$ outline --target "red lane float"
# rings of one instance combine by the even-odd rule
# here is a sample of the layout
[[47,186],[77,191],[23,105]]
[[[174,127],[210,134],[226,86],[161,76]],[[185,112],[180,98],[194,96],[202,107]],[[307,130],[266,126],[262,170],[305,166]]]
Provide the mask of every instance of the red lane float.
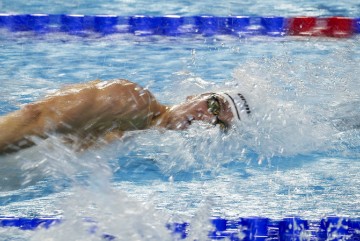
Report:
[[331,17],[327,18],[305,17],[294,17],[288,19],[288,35],[299,36],[321,36],[341,38],[350,37],[354,34],[355,30],[354,21],[352,18],[344,17]]
[[332,17],[327,19],[327,23],[326,36],[335,37],[349,37],[354,33],[355,29],[353,19],[344,17]]

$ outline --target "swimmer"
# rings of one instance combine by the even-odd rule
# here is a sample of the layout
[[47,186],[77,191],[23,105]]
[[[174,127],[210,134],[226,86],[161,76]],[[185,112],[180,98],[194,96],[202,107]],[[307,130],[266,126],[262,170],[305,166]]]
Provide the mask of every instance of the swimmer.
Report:
[[21,109],[0,117],[0,154],[11,153],[35,145],[35,138],[45,139],[50,135],[55,133],[61,135],[65,143],[70,144],[79,152],[99,143],[99,140],[106,143],[121,138],[126,131],[143,130],[151,128],[159,128],[173,130],[183,130],[189,127],[193,122],[202,121],[219,127],[224,131],[229,129],[236,122],[250,114],[250,109],[244,96],[238,93],[234,94],[226,93],[207,93],[188,97],[186,101],[178,105],[172,106],[167,106],[159,103],[149,91],[130,81],[121,79],[113,81],[93,81],[88,83],[71,85],[42,100],[25,105]]

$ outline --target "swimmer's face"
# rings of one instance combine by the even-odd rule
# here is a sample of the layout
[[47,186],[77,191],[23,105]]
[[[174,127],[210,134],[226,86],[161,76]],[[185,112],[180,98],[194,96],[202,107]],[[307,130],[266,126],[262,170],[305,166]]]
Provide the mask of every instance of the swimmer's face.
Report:
[[212,93],[202,94],[203,95],[192,96],[188,97],[186,102],[182,104],[172,107],[169,113],[169,121],[166,128],[180,130],[185,129],[195,121],[202,121],[213,125],[217,125],[224,130],[231,126],[231,122],[233,118],[229,103],[220,96]]

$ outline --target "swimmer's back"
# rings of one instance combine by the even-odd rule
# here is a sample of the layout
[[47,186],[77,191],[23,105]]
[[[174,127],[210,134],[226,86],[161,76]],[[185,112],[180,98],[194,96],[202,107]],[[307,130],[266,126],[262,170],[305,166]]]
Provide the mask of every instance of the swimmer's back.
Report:
[[90,130],[88,128],[106,128],[106,126],[99,127],[98,125],[112,125],[117,124],[121,131],[146,128],[149,124],[153,115],[157,110],[159,104],[150,92],[136,84],[126,80],[117,80],[115,81],[93,81],[86,84],[82,84],[70,86],[58,92],[39,103],[43,109],[53,113],[51,115],[55,114],[54,118],[69,125],[74,128]]
[[143,129],[149,127],[153,118],[163,108],[149,91],[129,81],[120,79],[113,81],[100,81],[98,80],[82,84],[71,85],[40,101],[26,105],[21,109],[6,116],[0,118],[0,153],[8,148],[15,148],[21,141],[25,146],[31,146],[32,142],[28,140],[28,136],[37,136],[46,138],[47,134],[53,132],[64,134],[71,134],[83,137],[89,135],[98,137],[113,131],[119,132],[131,130]]

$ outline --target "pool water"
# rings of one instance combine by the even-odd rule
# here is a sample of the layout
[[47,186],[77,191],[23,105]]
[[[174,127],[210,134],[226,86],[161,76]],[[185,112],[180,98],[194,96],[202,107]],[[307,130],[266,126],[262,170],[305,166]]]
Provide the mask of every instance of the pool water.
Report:
[[[171,240],[170,235],[164,225],[169,222],[186,221],[192,224],[189,240],[206,240],[210,217],[217,216],[232,218],[254,216],[277,218],[293,215],[316,220],[329,215],[359,217],[360,211],[360,168],[359,101],[360,51],[359,36],[347,39],[285,37],[281,38],[260,36],[242,39],[226,36],[200,37],[192,38],[138,37],[130,35],[91,36],[87,38],[57,34],[34,36],[3,32],[0,37],[0,58],[2,65],[0,69],[0,113],[5,114],[55,91],[65,85],[98,79],[107,80],[121,78],[132,80],[151,90],[160,101],[166,104],[176,104],[189,95],[205,92],[237,88],[246,96],[252,109],[252,116],[227,135],[206,125],[198,124],[184,132],[151,130],[131,133],[110,145],[78,154],[61,144],[57,136],[38,142],[38,146],[1,158],[0,177],[0,215],[5,216],[32,217],[62,217],[66,222],[50,229],[32,232],[13,229],[0,229],[2,240],[101,240],[102,233],[111,233],[120,240]],[[241,3],[226,1],[215,4],[178,1],[170,2],[152,2],[145,11],[141,1],[86,3],[82,1],[56,1],[52,3],[34,1],[25,5],[16,1],[2,1],[2,12],[27,12],[96,14],[101,13],[122,15],[141,14],[162,14],[177,13],[187,15],[203,13],[218,15],[236,14],[241,15],[333,15],[360,16],[360,6],[353,3],[336,3],[305,1],[292,2],[282,1],[276,4],[248,1]],[[97,229],[88,234],[94,222],[84,221],[84,216],[96,222]]]

